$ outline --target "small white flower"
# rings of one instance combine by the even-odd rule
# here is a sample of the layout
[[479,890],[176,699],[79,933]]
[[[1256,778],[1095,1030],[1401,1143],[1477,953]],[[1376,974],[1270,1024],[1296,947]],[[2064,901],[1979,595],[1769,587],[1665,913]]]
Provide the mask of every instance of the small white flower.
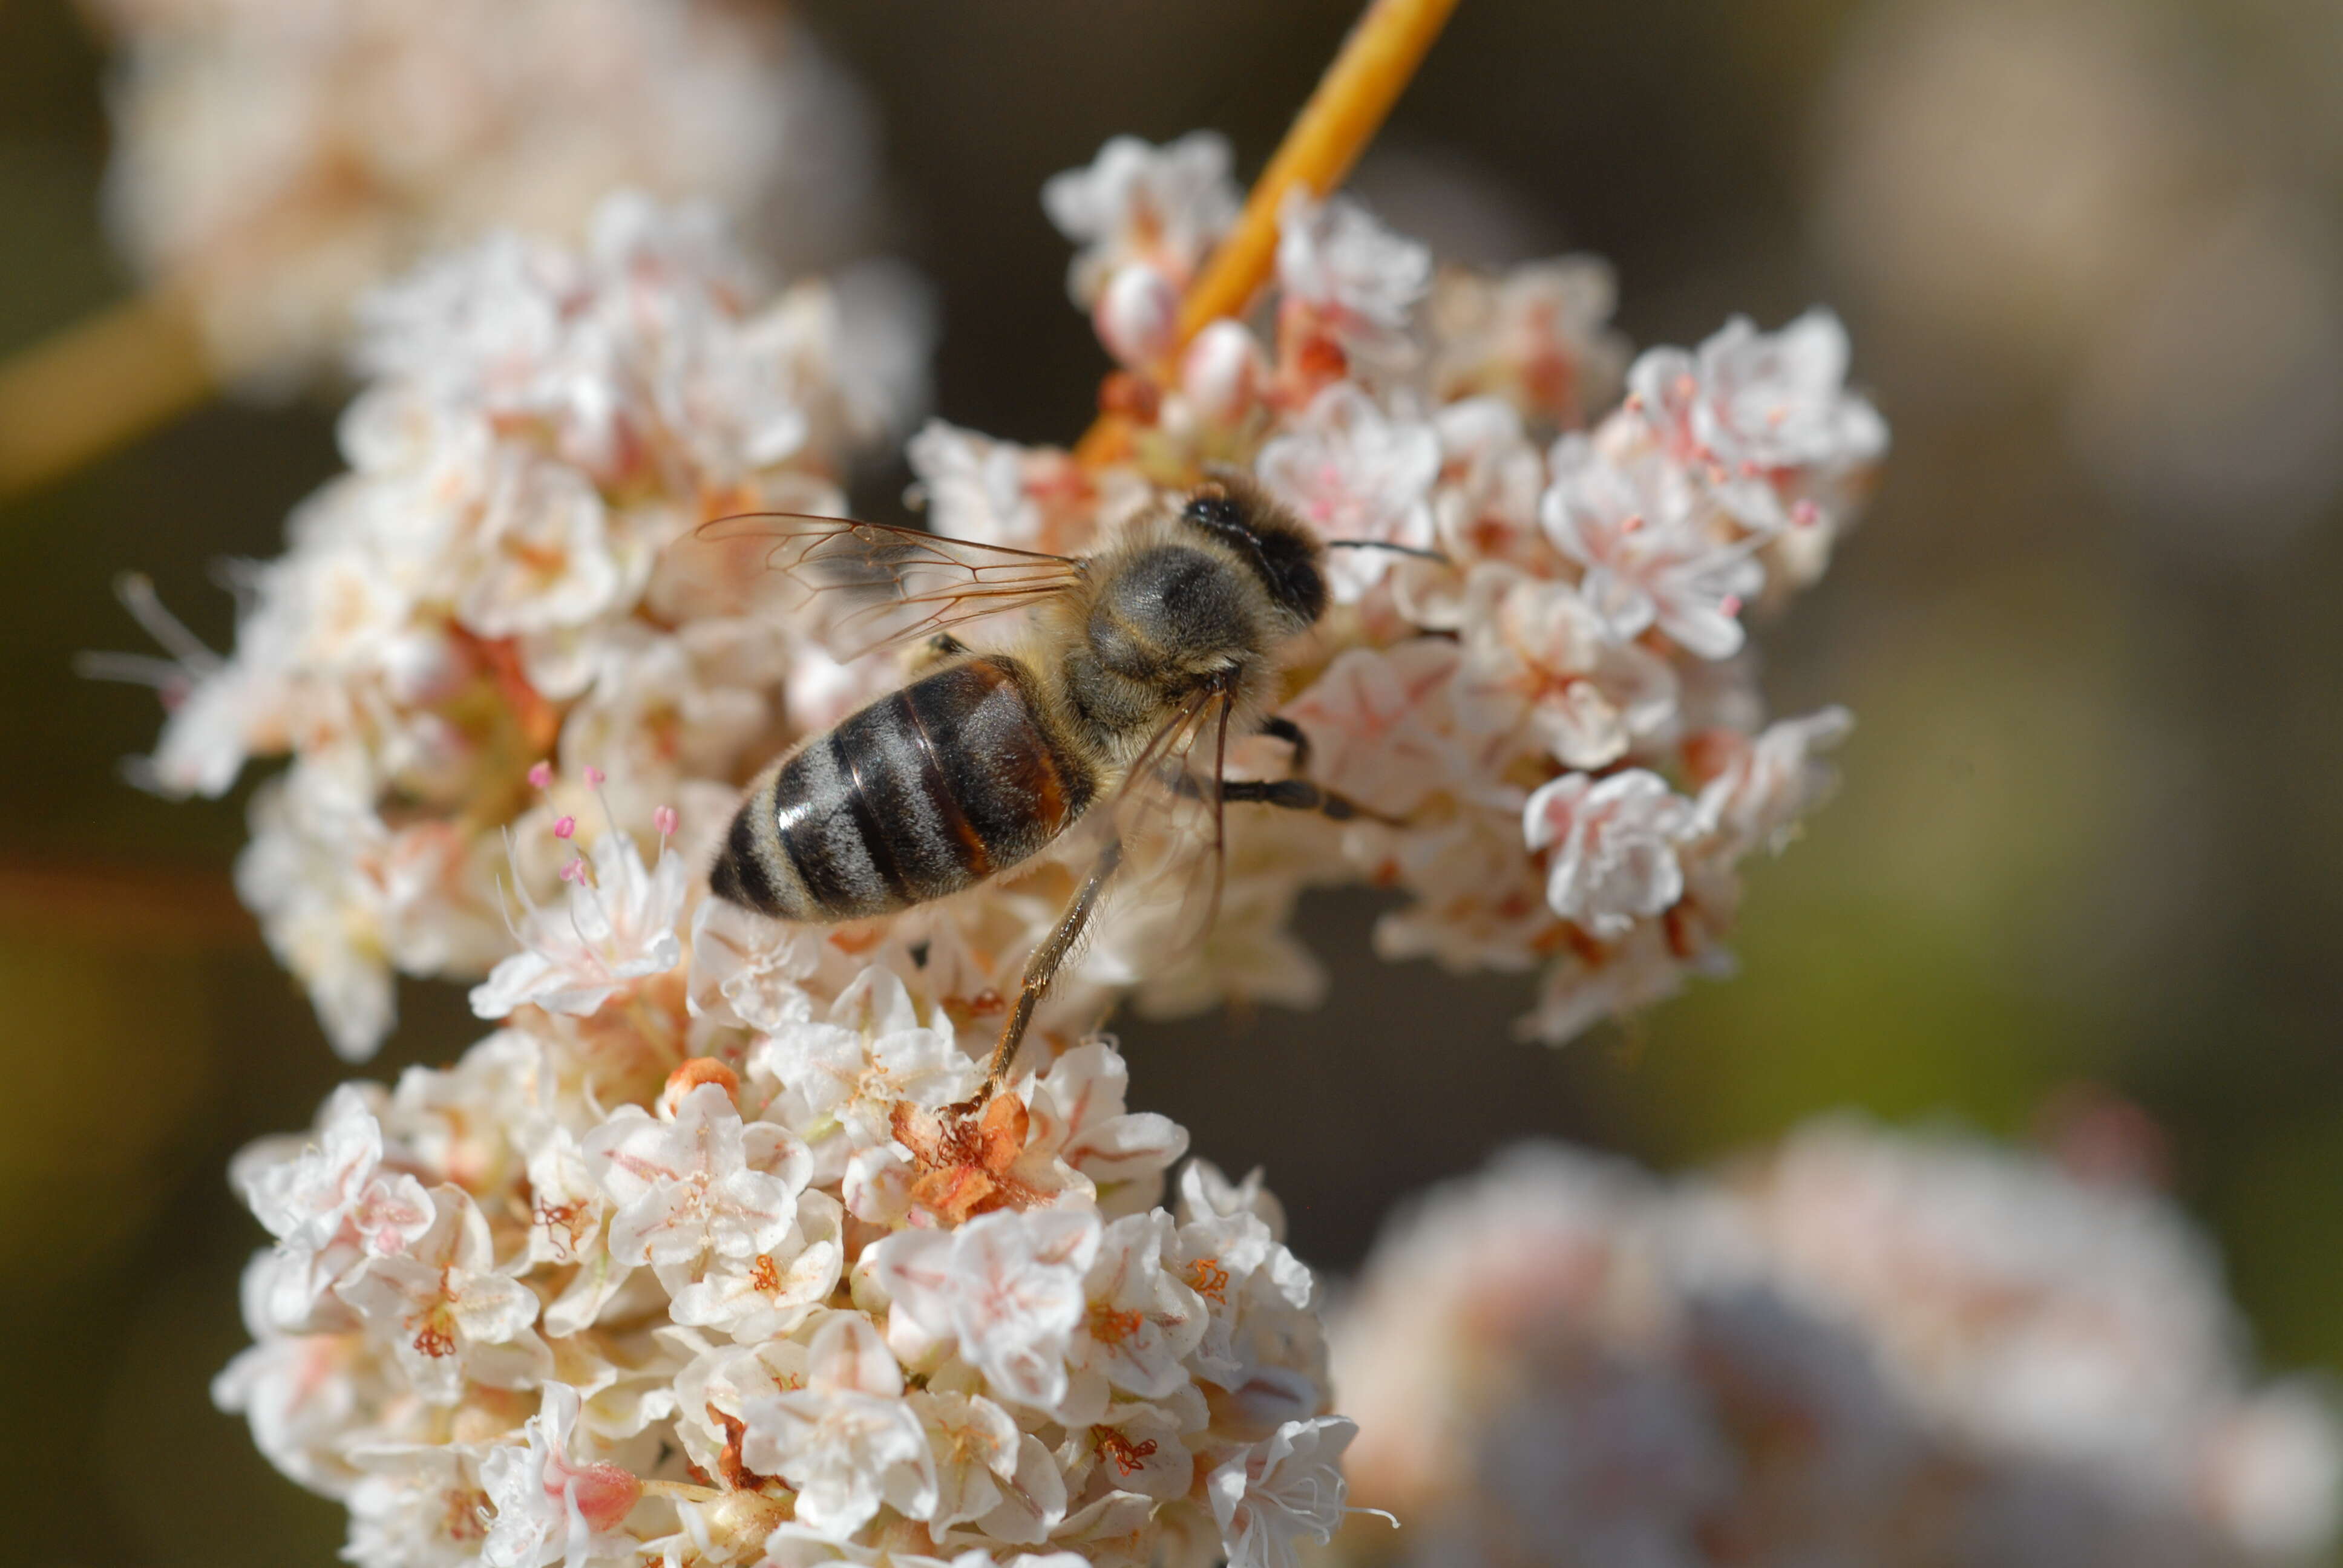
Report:
[[1207,1332],[1208,1317],[1205,1301],[1166,1269],[1166,1248],[1175,1249],[1172,1216],[1160,1209],[1114,1221],[1103,1229],[1096,1257],[1085,1275],[1086,1316],[1068,1349],[1073,1377],[1060,1417],[1072,1424],[1099,1420],[1111,1390],[1142,1400],[1166,1398],[1189,1385],[1185,1361]]
[[874,1275],[894,1305],[888,1332],[900,1352],[911,1358],[931,1346],[949,1344],[985,1378],[990,1392],[1002,1401],[1042,1410],[1053,1410],[1066,1399],[1069,1384],[1067,1356],[1090,1308],[1083,1281],[1101,1245],[1101,1226],[1094,1211],[999,1211],[976,1217],[952,1231],[904,1231],[884,1238],[876,1245]]
[[541,1410],[524,1425],[522,1446],[505,1444],[490,1450],[480,1462],[481,1478],[494,1514],[479,1559],[488,1568],[582,1568],[594,1562],[633,1557],[636,1543],[616,1532],[642,1493],[640,1480],[613,1463],[578,1462],[571,1457],[580,1408],[579,1392],[566,1383],[549,1382],[544,1388]]
[[634,980],[667,972],[683,960],[679,926],[688,892],[688,871],[681,859],[663,846],[656,866],[646,868],[631,836],[612,828],[597,839],[589,860],[590,873],[574,879],[568,896],[559,906],[529,907],[518,935],[526,950],[500,962],[487,981],[472,990],[470,1000],[476,1016],[500,1019],[527,1005],[578,1016],[589,1015]]
[[703,1082],[680,1098],[672,1122],[660,1122],[638,1105],[625,1105],[583,1140],[583,1153],[614,1205],[608,1241],[610,1255],[623,1265],[652,1264],[676,1275],[679,1289],[706,1256],[745,1260],[777,1248],[789,1238],[813,1162],[803,1145],[785,1129],[768,1122],[743,1123],[722,1086]]
[[[1440,440],[1429,425],[1388,416],[1359,387],[1340,381],[1319,393],[1301,418],[1262,447],[1255,464],[1262,479],[1328,540],[1366,540],[1429,549],[1433,543],[1430,493],[1441,469]],[[1328,554],[1329,586],[1338,602],[1354,602],[1390,569],[1391,551],[1338,548]]]
[[1645,769],[1630,769],[1597,781],[1583,772],[1564,774],[1533,793],[1523,809],[1523,833],[1530,849],[1550,849],[1546,898],[1554,912],[1604,940],[1624,935],[1637,920],[1658,915],[1682,897],[1684,882],[1676,850],[1694,826],[1694,804],[1673,792],[1664,779]]
[[374,1416],[386,1392],[387,1358],[377,1343],[361,1332],[292,1333],[278,1328],[273,1302],[285,1259],[266,1249],[253,1255],[242,1276],[240,1292],[245,1325],[256,1342],[244,1350],[212,1381],[211,1398],[220,1411],[246,1418],[256,1447],[278,1471],[307,1488],[330,1497],[345,1496],[358,1478],[348,1459],[352,1438]]
[[838,1312],[826,1319],[809,1347],[805,1387],[745,1403],[741,1457],[752,1471],[781,1476],[797,1490],[796,1519],[803,1526],[833,1541],[845,1541],[887,1504],[913,1518],[929,1518],[937,1509],[939,1491],[934,1461],[919,1416],[904,1399],[900,1369],[869,1321],[852,1312]]
[[1773,334],[1760,333],[1746,317],[1735,317],[1693,355],[1679,349],[1654,349],[1639,358],[1628,377],[1645,419],[1683,459],[1706,467],[1725,505],[1751,528],[1779,528],[1791,522],[1790,507],[1798,498],[1836,499],[1836,486],[1885,455],[1886,425],[1868,401],[1845,389],[1849,347],[1844,328],[1833,314],[1817,308]]
[[816,1189],[799,1194],[794,1222],[788,1235],[777,1246],[746,1258],[719,1256],[699,1280],[675,1292],[669,1314],[678,1324],[714,1327],[749,1344],[791,1332],[832,1294],[842,1274],[844,1209],[838,1200]]
[[[1206,1163],[1193,1161],[1182,1175],[1182,1202],[1171,1272],[1208,1305],[1209,1320],[1191,1362],[1199,1378],[1222,1387],[1249,1419],[1269,1425],[1313,1414],[1312,1391],[1323,1383],[1323,1351],[1312,1313],[1317,1289],[1311,1272],[1278,1241],[1274,1200],[1246,1201],[1244,1188],[1232,1188]],[[1244,1184],[1258,1191],[1257,1172]]]
[[1117,1401],[1109,1407],[1102,1420],[1072,1435],[1068,1446],[1077,1451],[1072,1461],[1077,1466],[1087,1462],[1092,1474],[1103,1475],[1111,1488],[1168,1503],[1188,1498],[1195,1483],[1194,1453],[1183,1439],[1202,1424],[1202,1412],[1192,1411],[1187,1421],[1176,1421],[1164,1408],[1152,1404]]
[[1743,645],[1740,608],[1764,587],[1764,572],[1748,544],[1720,538],[1700,490],[1684,470],[1653,447],[1633,450],[1618,460],[1587,437],[1571,434],[1556,444],[1550,459],[1554,482],[1542,501],[1542,518],[1555,545],[1585,568],[1580,590],[1622,638],[1634,638],[1653,625],[1689,652],[1711,659],[1728,658]]
[[599,494],[586,476],[572,467],[501,447],[489,457],[475,494],[442,498],[464,511],[468,558],[448,567],[450,577],[465,585],[457,608],[465,624],[489,637],[525,636],[591,622],[639,590],[650,561],[647,550],[634,550],[622,561]]
[[1597,256],[1572,256],[1524,264],[1493,278],[1456,269],[1443,270],[1432,295],[1431,314],[1442,348],[1433,367],[1434,386],[1443,398],[1494,393],[1543,426],[1574,428],[1615,395],[1629,358],[1626,340],[1611,327],[1618,286],[1613,269]]
[[780,1086],[766,1114],[795,1131],[813,1151],[818,1180],[836,1181],[853,1154],[894,1141],[894,1108],[901,1103],[932,1110],[965,1101],[977,1088],[981,1070],[959,1047],[950,1032],[922,1027],[907,989],[890,970],[874,966],[838,997],[826,1021],[789,1024],[760,1044],[750,1061],[752,1075]]
[[1601,954],[1599,963],[1575,953],[1549,968],[1541,980],[1536,1006],[1514,1026],[1518,1037],[1558,1047],[1605,1019],[1631,1015],[1679,994],[1692,972],[1720,978],[1732,972],[1731,957],[1711,948],[1689,963],[1672,950],[1666,933],[1656,925],[1644,924],[1630,930]]
[[1278,280],[1286,300],[1306,307],[1326,323],[1334,338],[1350,353],[1370,360],[1388,359],[1403,349],[1413,309],[1430,287],[1433,273],[1431,254],[1424,246],[1393,234],[1353,199],[1339,194],[1321,203],[1298,184],[1288,192],[1279,215]]
[[1231,1568],[1289,1568],[1297,1561],[1296,1542],[1324,1543],[1341,1523],[1346,1493],[1337,1462],[1357,1432],[1356,1425],[1344,1418],[1333,1417],[1284,1422],[1270,1439],[1247,1448],[1212,1472],[1206,1484],[1214,1516],[1220,1525]]
[[1122,364],[1137,370],[1151,367],[1176,347],[1181,298],[1173,283],[1154,266],[1137,262],[1115,269],[1099,296],[1091,318],[1102,345]]
[[922,1391],[910,1395],[910,1402],[927,1434],[937,1474],[938,1491],[930,1523],[939,1527],[985,1517],[1002,1503],[1002,1483],[1013,1482],[1017,1471],[1021,1433],[1016,1422],[1000,1406],[984,1397]]
[[1621,640],[1572,585],[1524,577],[1499,566],[1476,566],[1468,580],[1463,635],[1466,661],[1459,681],[1459,704],[1468,726],[1501,729],[1524,724],[1541,746],[1566,768],[1583,769],[1606,767],[1662,731],[1675,717],[1676,682],[1666,662],[1632,642]]
[[1802,818],[1824,801],[1835,783],[1835,773],[1818,754],[1836,745],[1852,729],[1853,717],[1843,708],[1832,707],[1798,719],[1778,721],[1734,750],[1724,769],[1704,787],[1698,799],[1697,835],[1714,840],[1720,852],[1735,857],[1761,849],[1778,850]]
[[1453,640],[1413,638],[1389,649],[1346,648],[1310,688],[1282,710],[1313,740],[1312,777],[1380,811],[1401,816],[1415,810],[1434,792],[1455,787],[1475,777],[1474,759],[1456,737],[1452,699],[1462,654]]
[[1141,1207],[1152,1206],[1161,1193],[1161,1175],[1187,1152],[1186,1131],[1160,1114],[1127,1111],[1128,1068],[1119,1053],[1102,1040],[1092,1040],[1061,1055],[1038,1082],[1031,1105],[1031,1120],[1025,1148],[1051,1154],[1099,1186],[1104,1204],[1111,1188],[1127,1188]]
[[287,1139],[263,1140],[239,1153],[231,1175],[256,1217],[278,1239],[278,1266],[270,1271],[266,1311],[274,1327],[298,1332],[347,1319],[329,1289],[361,1261],[407,1252],[432,1226],[435,1211],[430,1197],[414,1176],[383,1169],[383,1130],[364,1091],[344,1085],[321,1108],[315,1140],[298,1145]]
[[1178,379],[1186,414],[1209,427],[1228,427],[1236,426],[1260,407],[1271,383],[1271,366],[1259,340],[1241,323],[1223,317],[1205,325],[1182,355]]
[[1090,166],[1053,176],[1043,185],[1042,204],[1053,225],[1081,247],[1071,264],[1067,286],[1076,305],[1087,309],[1099,300],[1110,276],[1128,262],[1149,263],[1176,288],[1184,288],[1204,254],[1235,219],[1242,199],[1230,176],[1231,153],[1228,142],[1215,133],[1198,131],[1158,147],[1132,136],[1118,136],[1106,142]]
[[466,1568],[478,1562],[488,1501],[478,1474],[478,1451],[474,1445],[411,1443],[361,1450],[353,1456],[362,1473],[347,1497],[350,1517],[348,1538],[341,1556],[358,1568]]
[[530,1387],[553,1372],[552,1355],[530,1327],[539,1312],[535,1293],[496,1267],[487,1220],[466,1192],[445,1185],[429,1193],[435,1212],[430,1231],[400,1254],[366,1259],[336,1285],[336,1291],[393,1350],[418,1392],[436,1402],[451,1403],[461,1397],[467,1381],[494,1387]]
[[1057,553],[1081,552],[1103,528],[1153,500],[1151,488],[1125,472],[1093,475],[1065,451],[999,441],[932,419],[907,444],[906,454],[927,505],[930,526],[939,534],[1020,548]]
[[771,1035],[810,1020],[813,1000],[804,987],[819,962],[820,938],[812,929],[774,920],[722,899],[706,898],[694,910],[690,943],[689,1004],[696,1014]]

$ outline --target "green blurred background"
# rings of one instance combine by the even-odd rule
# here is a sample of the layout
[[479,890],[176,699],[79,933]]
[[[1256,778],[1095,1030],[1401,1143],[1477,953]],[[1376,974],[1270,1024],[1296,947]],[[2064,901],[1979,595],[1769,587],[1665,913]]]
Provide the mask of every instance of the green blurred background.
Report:
[[[1737,309],[1774,326],[1816,300],[1840,308],[1897,446],[1875,508],[1824,585],[1759,638],[1780,711],[1845,700],[1859,713],[1841,796],[1780,862],[1757,869],[1737,943],[1745,973],[1554,1053],[1507,1037],[1527,983],[1374,963],[1369,898],[1314,900],[1307,934],[1339,976],[1325,1010],[1126,1029],[1140,1103],[1177,1115],[1223,1166],[1267,1163],[1312,1261],[1354,1263],[1394,1196],[1525,1133],[1566,1135],[1672,1166],[1714,1155],[1843,1103],[2028,1137],[2077,1083],[2135,1101],[2161,1127],[2173,1191],[2217,1235],[2268,1363],[2343,1367],[2343,8],[2329,0],[1467,0],[1358,182],[1393,223],[1486,263],[1586,247],[1617,263],[1624,326],[1639,344],[1696,341]],[[227,1156],[256,1133],[302,1124],[341,1070],[225,890],[243,806],[150,799],[115,772],[157,726],[148,693],[75,679],[74,652],[137,644],[107,585],[136,567],[218,646],[230,626],[209,562],[277,551],[287,507],[337,467],[322,401],[269,409],[216,404],[45,492],[0,504],[0,697],[12,757],[0,779],[0,1333],[7,1362],[0,1478],[11,1561],[99,1565],[321,1563],[339,1544],[341,1513],[271,1474],[205,1387],[240,1342],[234,1280],[260,1234],[225,1187]],[[1085,423],[1102,360],[1062,290],[1065,249],[1039,212],[1038,185],[1113,134],[1226,130],[1250,174],[1332,51],[1352,6],[1220,0],[829,3],[806,10],[884,116],[894,247],[934,279],[944,310],[938,411],[991,434],[1062,441]],[[0,0],[0,353],[39,339],[128,287],[99,226],[103,57],[61,0]],[[374,1071],[451,1057],[478,1031],[452,988],[407,987],[400,1036]],[[892,516],[901,470],[867,475],[857,503]]]

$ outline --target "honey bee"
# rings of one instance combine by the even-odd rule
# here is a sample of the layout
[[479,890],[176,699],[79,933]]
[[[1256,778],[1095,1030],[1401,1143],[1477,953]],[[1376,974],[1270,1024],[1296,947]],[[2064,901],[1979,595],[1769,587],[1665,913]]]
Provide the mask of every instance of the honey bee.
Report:
[[[924,641],[925,672],[779,759],[751,783],[710,872],[718,896],[786,921],[830,923],[884,915],[964,890],[1030,859],[1086,818],[1108,818],[1099,853],[1055,926],[1031,954],[984,1081],[988,1097],[1011,1064],[1040,1000],[1075,947],[1124,859],[1126,840],[1149,803],[1184,800],[1210,809],[1215,895],[1225,803],[1250,802],[1345,819],[1377,815],[1306,779],[1307,736],[1265,709],[1278,688],[1280,646],[1315,625],[1326,608],[1325,541],[1254,485],[1232,474],[1133,523],[1098,554],[1077,558],[1041,554],[847,519],[766,515],[718,520],[702,536],[771,539],[769,563],[813,588],[863,601],[833,623],[832,635],[863,635],[843,656]],[[1222,777],[1231,728],[1276,736],[1292,747],[1294,776],[1268,781]],[[1008,651],[977,652],[950,635],[954,625],[1030,606],[1030,627]],[[1206,732],[1213,735],[1209,775],[1198,779],[1187,763]]]

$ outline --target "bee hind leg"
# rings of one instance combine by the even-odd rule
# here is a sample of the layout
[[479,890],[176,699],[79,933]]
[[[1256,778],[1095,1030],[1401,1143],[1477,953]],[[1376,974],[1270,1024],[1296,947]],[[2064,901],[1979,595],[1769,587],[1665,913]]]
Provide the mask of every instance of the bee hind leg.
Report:
[[1121,861],[1122,851],[1120,839],[1110,839],[1056,924],[1027,959],[1018,997],[990,1061],[981,1090],[970,1108],[982,1105],[995,1095],[1012,1064],[1029,1028],[1038,1002],[1072,951]]
[[967,655],[971,651],[969,646],[947,632],[939,632],[919,645],[908,661],[913,675],[926,675]]

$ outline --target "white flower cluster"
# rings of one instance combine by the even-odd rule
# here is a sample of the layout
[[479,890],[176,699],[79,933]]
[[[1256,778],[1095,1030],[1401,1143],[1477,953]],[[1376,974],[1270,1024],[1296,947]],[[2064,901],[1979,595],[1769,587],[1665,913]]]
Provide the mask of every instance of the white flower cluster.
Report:
[[111,106],[117,148],[107,196],[116,233],[151,281],[186,292],[221,370],[240,379],[278,383],[332,363],[348,337],[352,300],[427,254],[505,226],[574,236],[606,191],[638,186],[667,197],[706,197],[744,223],[787,216],[775,231],[803,259],[837,242],[870,186],[866,115],[855,91],[780,17],[717,0],[84,0],[119,45]]
[[[2085,1182],[2044,1160],[1950,1136],[1897,1134],[1844,1119],[1810,1125],[1760,1161],[1668,1184],[1619,1163],[1553,1146],[1516,1149],[1483,1175],[1434,1191],[1390,1230],[1334,1327],[1336,1372],[1362,1432],[1350,1461],[1354,1496],[1403,1513],[1410,1563],[1487,1563],[2137,1565],[2265,1564],[2311,1559],[2332,1544],[2343,1481],[2343,1430],[2324,1397],[2300,1383],[2252,1384],[2237,1352],[2243,1333],[2207,1245],[2165,1199],[2137,1185]],[[1348,1562],[1382,1560],[1395,1542],[1363,1531],[1340,1543]]]
[[[1717,971],[1740,898],[1737,861],[1784,841],[1830,784],[1819,758],[1849,727],[1841,709],[1766,726],[1744,644],[1744,615],[1813,581],[1855,512],[1888,437],[1878,414],[1845,387],[1848,346],[1835,319],[1817,311],[1770,335],[1738,318],[1694,352],[1652,350],[1632,363],[1606,325],[1613,288],[1600,263],[1574,257],[1491,277],[1435,272],[1425,248],[1389,233],[1351,201],[1290,199],[1282,216],[1275,300],[1255,323],[1221,318],[1170,357],[1184,290],[1237,206],[1224,143],[1200,134],[1156,150],[1125,137],[1047,186],[1046,209],[1081,249],[1070,283],[1122,366],[1107,399],[1126,423],[1121,447],[1098,463],[931,424],[910,447],[937,532],[1022,548],[1080,554],[1152,500],[1192,484],[1216,463],[1245,466],[1332,542],[1333,612],[1297,657],[1282,711],[1313,743],[1312,776],[1405,825],[1235,822],[1222,926],[1197,958],[1167,973],[1148,959],[1166,946],[1142,915],[1112,915],[1083,972],[1094,982],[1140,982],[1142,1009],[1190,1008],[1230,994],[1305,1002],[1323,982],[1282,928],[1302,885],[1366,879],[1412,895],[1377,936],[1384,954],[1547,976],[1529,1033],[1557,1043],[1604,1016],[1670,995],[1687,973]],[[1232,773],[1257,775],[1291,765],[1283,746],[1232,749]],[[1615,391],[1624,368],[1626,399],[1584,429]]]
[[[164,675],[174,711],[146,775],[156,789],[218,795],[252,757],[291,752],[293,766],[257,793],[237,882],[278,956],[309,989],[335,1045],[347,1057],[370,1055],[393,1022],[393,972],[477,978],[510,951],[511,897],[545,897],[557,887],[556,823],[591,810],[584,779],[606,773],[608,802],[639,833],[665,804],[714,827],[743,778],[799,728],[842,714],[855,682],[773,610],[778,580],[753,543],[718,549],[693,538],[702,522],[745,510],[841,511],[835,478],[851,450],[888,437],[921,403],[928,334],[921,298],[879,277],[806,281],[769,296],[708,207],[669,208],[623,196],[605,203],[581,251],[502,236],[436,262],[369,300],[359,362],[372,378],[339,427],[350,469],[296,511],[288,555],[241,571],[238,646],[224,661],[179,638],[186,662]],[[545,759],[558,759],[565,784],[533,802],[523,776]]]
[[308,1137],[267,1140],[239,1157],[235,1181],[276,1241],[248,1269],[244,1302],[255,1343],[219,1377],[215,1392],[285,1473],[350,1508],[348,1559],[362,1568],[585,1568],[588,1563],[991,1565],[1212,1564],[1282,1568],[1340,1522],[1348,1422],[1331,1415],[1313,1278],[1282,1244],[1275,1200],[1192,1161],[1173,1211],[1157,1206],[1187,1134],[1163,1117],[1126,1111],[1124,1064],[1106,1040],[1072,1048],[975,1108],[982,1075],[925,965],[884,940],[860,953],[711,899],[665,842],[654,862],[615,826],[572,864],[566,899],[527,914],[515,952],[473,994],[475,1010],[502,1025],[450,1067],[337,1091]]

